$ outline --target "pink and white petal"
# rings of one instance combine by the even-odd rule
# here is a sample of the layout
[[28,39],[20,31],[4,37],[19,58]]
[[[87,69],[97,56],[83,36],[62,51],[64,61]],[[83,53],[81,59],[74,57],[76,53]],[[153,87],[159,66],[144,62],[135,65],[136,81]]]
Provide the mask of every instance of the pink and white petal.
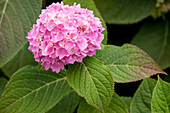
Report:
[[67,50],[71,50],[74,45],[75,44],[71,41],[67,41],[65,44],[65,49]]
[[43,65],[47,71],[49,69],[51,65],[49,64],[51,63],[43,63],[40,65]]
[[57,73],[61,70],[59,69],[64,69],[64,63],[60,61],[56,62],[55,63],[51,65],[52,70],[57,72]]
[[90,56],[96,55],[96,51],[89,51],[87,55]]
[[57,51],[57,57],[58,55],[60,60],[61,59],[69,54],[68,53],[64,48],[59,48]]
[[97,38],[96,41],[96,45],[99,45],[102,41],[104,38],[104,34],[99,33]]
[[75,57],[71,56],[67,57],[64,59],[68,62],[66,63],[74,64],[75,61]]
[[77,41],[79,42],[77,43],[79,47],[82,51],[88,46],[87,41],[86,39],[82,39],[81,41]]

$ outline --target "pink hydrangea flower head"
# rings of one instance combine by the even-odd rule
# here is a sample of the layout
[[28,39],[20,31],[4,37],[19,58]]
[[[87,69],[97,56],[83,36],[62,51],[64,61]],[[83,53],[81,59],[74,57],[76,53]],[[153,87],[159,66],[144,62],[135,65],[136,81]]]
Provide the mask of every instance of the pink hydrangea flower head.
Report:
[[38,62],[42,62],[42,65],[46,67],[45,68],[47,71],[50,67],[53,71],[59,72],[61,68],[62,70],[66,64],[72,64],[76,61],[78,62],[82,62],[82,59],[87,56],[92,56],[96,54],[96,49],[101,49],[101,43],[105,36],[101,33],[104,29],[102,26],[100,19],[96,17],[94,17],[93,11],[86,9],[81,8],[80,5],[76,5],[76,2],[73,6],[65,5],[61,2],[61,4],[59,3],[54,3],[49,6],[45,9],[43,9],[36,23],[28,34],[27,39],[28,37],[29,45],[30,43],[29,49],[34,55],[35,60]]

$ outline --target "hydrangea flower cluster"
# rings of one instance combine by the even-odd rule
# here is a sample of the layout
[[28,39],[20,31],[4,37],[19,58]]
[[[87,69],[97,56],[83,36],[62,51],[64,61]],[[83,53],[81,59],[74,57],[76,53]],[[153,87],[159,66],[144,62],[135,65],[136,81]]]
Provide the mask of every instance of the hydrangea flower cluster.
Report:
[[101,33],[104,29],[101,24],[100,18],[94,17],[93,11],[86,9],[81,8],[80,5],[76,5],[76,2],[73,6],[65,5],[62,3],[53,3],[45,9],[43,9],[36,23],[28,34],[27,39],[28,37],[29,45],[30,43],[29,49],[34,55],[35,60],[38,62],[42,62],[41,66],[42,65],[46,67],[45,68],[47,71],[50,67],[53,71],[59,72],[61,68],[62,70],[66,64],[72,64],[76,61],[78,62],[82,62],[82,59],[87,56],[92,56],[96,54],[96,49],[101,49],[101,45],[100,44],[104,38],[104,35]]

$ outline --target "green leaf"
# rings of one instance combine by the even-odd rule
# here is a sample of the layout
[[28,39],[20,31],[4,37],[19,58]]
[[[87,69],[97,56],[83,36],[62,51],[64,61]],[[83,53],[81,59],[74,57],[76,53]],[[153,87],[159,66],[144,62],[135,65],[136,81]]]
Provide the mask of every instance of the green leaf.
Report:
[[118,96],[115,92],[112,98],[112,101],[111,101],[106,113],[128,113],[128,109],[126,105],[119,95]]
[[114,46],[113,45],[105,46],[105,49],[98,51],[95,57],[97,58],[105,64],[111,71],[115,82],[130,82],[135,81],[146,78],[150,77],[152,75],[159,73],[165,74],[167,73],[163,72],[161,68],[143,51],[135,46],[127,44],[124,44],[122,47]]
[[94,0],[96,5],[96,6],[100,12],[102,16],[107,23],[114,24],[127,24],[134,23],[138,22],[147,17],[151,14],[152,11],[155,6],[156,2],[156,0],[123,0],[107,0],[107,2],[104,0]]
[[[106,112],[107,113],[128,113],[127,107],[121,98],[115,93],[114,92],[112,99],[112,101],[111,101],[109,106]],[[86,100],[82,100],[80,104],[78,109],[78,113],[101,113],[101,112],[89,105],[84,101]]]
[[7,84],[7,79],[3,77],[0,77],[0,98],[5,88],[6,82]]
[[87,103],[84,99],[81,99],[78,109],[77,113],[102,113],[96,109],[88,104]]
[[30,113],[34,112],[37,113],[43,113],[49,110],[50,109],[64,97],[70,89],[70,88],[66,80],[66,77],[59,73],[58,74],[50,72],[46,71],[48,72],[42,71],[44,72],[38,72],[38,68],[36,67],[26,66],[17,71],[10,79],[9,83],[8,83],[2,96],[0,102],[0,112],[3,113]]
[[30,31],[30,29],[32,25],[35,21],[39,14],[41,9],[41,4],[42,0],[0,0],[0,42],[0,67],[2,67],[4,65],[14,57],[21,49],[25,44],[26,42],[26,36],[29,29]]
[[1,69],[5,75],[9,77],[10,78],[14,72],[15,72],[19,69],[27,65],[34,65],[34,66],[38,64],[36,63],[33,55],[28,49],[28,42],[18,53],[15,57],[14,55],[14,58],[11,60],[1,68]]
[[49,111],[47,112],[50,113],[74,113],[75,110],[79,103],[79,100],[80,98],[74,90],[71,90],[62,100]]
[[136,92],[132,100],[130,108],[130,112],[133,113],[151,113],[151,105],[152,93],[154,88],[156,84],[156,80],[148,78],[146,79],[144,79],[139,87]]
[[151,109],[152,113],[170,113],[170,83],[164,82],[163,79],[162,81],[160,77],[158,77],[158,81],[153,91],[153,93],[151,105]]
[[170,25],[168,21],[166,22],[162,22],[164,21],[159,22],[155,21],[156,22],[148,22],[143,25],[138,33],[137,33],[132,42],[132,44],[134,44],[138,46],[148,53],[160,66],[163,69],[170,67],[170,34]]
[[129,97],[121,96],[121,98],[125,103],[128,109],[129,112],[130,110],[130,106],[132,99],[132,97]]
[[102,112],[107,108],[113,94],[114,90],[114,83],[113,78],[109,69],[101,62],[95,58],[93,57],[87,57],[81,62],[83,63],[76,63],[73,65],[69,65],[69,67],[66,74],[68,83],[69,83],[72,88],[81,96],[85,98],[88,103],[89,104],[102,111]]
[[73,4],[75,3],[80,4],[82,8],[86,8],[90,10],[94,11],[94,15],[100,19],[102,23],[102,26],[106,29],[102,32],[104,35],[104,40],[102,42],[103,44],[107,44],[107,27],[101,15],[100,14],[100,13],[96,7],[94,1],[92,0],[63,0],[64,4],[74,5]]

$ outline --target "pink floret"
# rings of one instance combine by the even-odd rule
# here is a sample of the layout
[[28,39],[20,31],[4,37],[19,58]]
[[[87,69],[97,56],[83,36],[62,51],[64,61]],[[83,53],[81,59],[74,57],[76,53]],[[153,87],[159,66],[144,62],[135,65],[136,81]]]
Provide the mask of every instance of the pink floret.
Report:
[[82,59],[87,56],[92,56],[96,54],[96,49],[101,49],[101,43],[105,36],[101,33],[104,29],[101,24],[100,18],[94,17],[93,11],[86,9],[81,8],[80,5],[78,5],[74,4],[73,6],[65,5],[62,3],[53,3],[45,9],[43,9],[36,23],[28,34],[27,39],[28,37],[29,45],[30,43],[29,49],[34,55],[35,60],[38,62],[42,62],[42,65],[46,67],[45,68],[47,71],[50,67],[53,71],[59,72],[61,68],[62,70],[66,64],[72,64],[76,61],[77,62],[82,62]]

